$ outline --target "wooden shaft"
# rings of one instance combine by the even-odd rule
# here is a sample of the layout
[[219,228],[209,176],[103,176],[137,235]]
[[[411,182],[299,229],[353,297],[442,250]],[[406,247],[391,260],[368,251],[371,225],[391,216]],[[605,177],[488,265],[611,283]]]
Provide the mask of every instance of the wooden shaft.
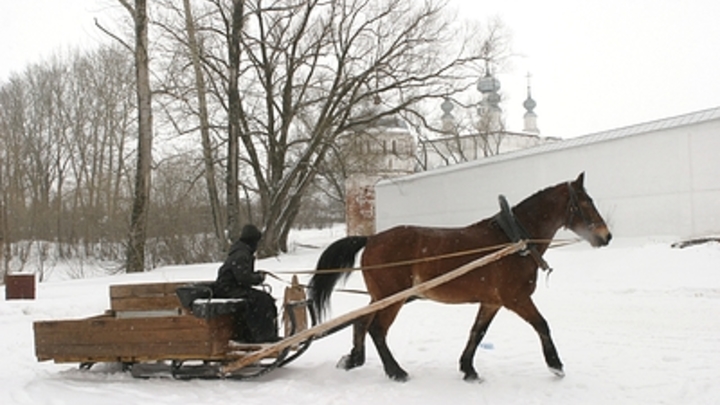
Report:
[[286,338],[281,341],[243,357],[222,367],[220,371],[221,375],[227,375],[234,371],[257,362],[265,358],[273,356],[287,348],[298,344],[316,336],[366,315],[380,310],[411,297],[429,290],[463,275],[479,267],[483,266],[524,249],[526,245],[524,241],[519,241],[496,252],[472,261],[449,272],[417,285],[377,301],[341,316]]

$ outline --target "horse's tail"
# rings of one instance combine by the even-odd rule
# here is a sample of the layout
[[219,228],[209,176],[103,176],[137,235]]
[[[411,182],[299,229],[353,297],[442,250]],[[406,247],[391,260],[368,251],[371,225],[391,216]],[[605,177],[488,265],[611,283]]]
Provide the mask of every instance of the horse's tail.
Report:
[[[364,236],[349,236],[334,242],[324,250],[317,263],[317,271],[310,281],[308,286],[309,290],[308,292],[310,301],[319,319],[322,319],[329,308],[331,294],[335,286],[340,279],[346,280],[352,272],[339,270],[353,267],[357,253],[366,245],[368,238]],[[321,270],[333,270],[324,272]]]

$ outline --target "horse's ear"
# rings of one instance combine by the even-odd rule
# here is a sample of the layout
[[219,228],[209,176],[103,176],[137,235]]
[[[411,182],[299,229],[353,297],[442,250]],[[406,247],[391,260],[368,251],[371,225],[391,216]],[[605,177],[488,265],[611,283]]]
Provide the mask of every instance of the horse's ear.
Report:
[[578,186],[580,189],[584,188],[584,180],[585,172],[581,172],[577,178],[575,182]]

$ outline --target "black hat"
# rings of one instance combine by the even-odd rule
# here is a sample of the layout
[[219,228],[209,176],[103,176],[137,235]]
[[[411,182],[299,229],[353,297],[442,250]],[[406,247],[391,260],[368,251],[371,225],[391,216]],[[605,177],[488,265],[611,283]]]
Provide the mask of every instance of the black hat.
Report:
[[255,251],[260,240],[262,236],[261,232],[255,225],[249,224],[243,227],[241,235],[239,240],[251,247],[252,250]]

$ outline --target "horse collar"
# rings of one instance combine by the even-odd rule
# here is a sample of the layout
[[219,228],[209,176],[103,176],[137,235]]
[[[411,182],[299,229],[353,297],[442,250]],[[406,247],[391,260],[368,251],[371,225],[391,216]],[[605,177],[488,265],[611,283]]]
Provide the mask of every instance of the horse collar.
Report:
[[[501,210],[494,218],[495,221],[513,243],[523,240],[530,240],[531,236],[520,223],[512,211],[504,194],[498,197]],[[548,270],[550,267],[540,254],[532,243],[528,243],[526,248],[519,253],[524,256],[530,254],[542,270]]]

